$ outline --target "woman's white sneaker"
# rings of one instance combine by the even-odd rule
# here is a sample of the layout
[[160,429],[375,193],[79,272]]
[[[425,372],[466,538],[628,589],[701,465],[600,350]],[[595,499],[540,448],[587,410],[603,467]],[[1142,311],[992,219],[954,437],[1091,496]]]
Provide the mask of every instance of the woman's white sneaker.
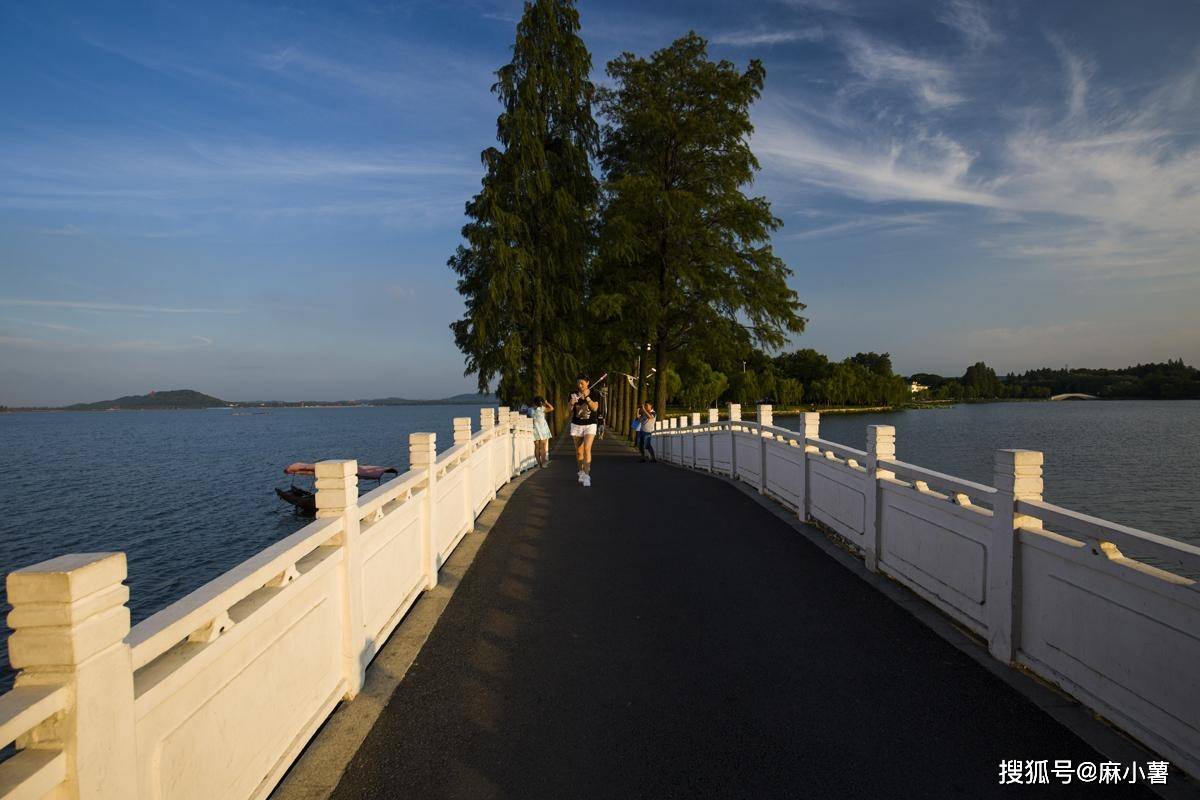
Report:
[[584,473],[582,477],[581,482],[584,487],[591,487],[591,479],[589,474]]

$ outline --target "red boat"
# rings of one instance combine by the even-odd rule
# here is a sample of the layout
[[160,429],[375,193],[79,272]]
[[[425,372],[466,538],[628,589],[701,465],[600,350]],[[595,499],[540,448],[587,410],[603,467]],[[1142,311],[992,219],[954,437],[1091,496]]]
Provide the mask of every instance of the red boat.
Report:
[[[280,499],[295,507],[298,512],[305,514],[312,515],[316,513],[315,493],[296,485],[294,482],[286,489],[275,488],[275,492]],[[378,483],[382,481],[385,475],[398,475],[398,470],[393,467],[363,465],[358,467],[357,476],[360,480],[374,480]],[[306,462],[296,462],[284,468],[284,474],[294,476],[315,476],[315,464]]]

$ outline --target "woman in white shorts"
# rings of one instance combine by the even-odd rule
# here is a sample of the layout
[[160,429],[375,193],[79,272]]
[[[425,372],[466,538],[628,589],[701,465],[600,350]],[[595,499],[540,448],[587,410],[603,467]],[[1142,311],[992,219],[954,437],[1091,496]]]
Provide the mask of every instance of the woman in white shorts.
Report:
[[592,444],[597,432],[597,414],[600,403],[590,398],[589,381],[581,376],[577,382],[577,391],[570,396],[571,417],[570,432],[575,445],[579,482],[586,487],[591,485],[590,473]]
[[553,412],[554,406],[539,395],[533,398],[531,402],[531,410],[530,415],[533,421],[533,430],[535,446],[535,458],[541,467],[546,467],[548,463],[548,447],[551,434],[546,417],[546,412]]

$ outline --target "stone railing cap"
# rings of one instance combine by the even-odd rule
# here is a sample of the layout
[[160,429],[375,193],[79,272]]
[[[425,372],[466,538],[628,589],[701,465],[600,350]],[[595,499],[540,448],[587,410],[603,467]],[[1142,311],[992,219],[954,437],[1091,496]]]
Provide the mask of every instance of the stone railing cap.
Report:
[[127,576],[127,566],[125,553],[92,553],[63,555],[10,573],[7,578],[8,599],[12,604],[36,602],[70,602],[122,582]]

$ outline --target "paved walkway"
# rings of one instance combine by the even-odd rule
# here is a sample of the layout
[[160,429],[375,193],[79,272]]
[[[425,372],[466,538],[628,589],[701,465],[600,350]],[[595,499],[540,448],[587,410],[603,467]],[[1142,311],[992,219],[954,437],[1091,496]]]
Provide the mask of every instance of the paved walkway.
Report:
[[420,654],[342,778],[336,798],[550,798],[787,797],[839,798],[986,797],[1150,797],[1131,786],[998,786],[1000,759],[1107,760],[1021,695],[831,558],[750,497],[723,481],[663,465],[640,464],[629,448],[610,442],[597,446],[593,488],[578,486],[570,451],[560,446],[550,468],[531,477],[513,496]]

